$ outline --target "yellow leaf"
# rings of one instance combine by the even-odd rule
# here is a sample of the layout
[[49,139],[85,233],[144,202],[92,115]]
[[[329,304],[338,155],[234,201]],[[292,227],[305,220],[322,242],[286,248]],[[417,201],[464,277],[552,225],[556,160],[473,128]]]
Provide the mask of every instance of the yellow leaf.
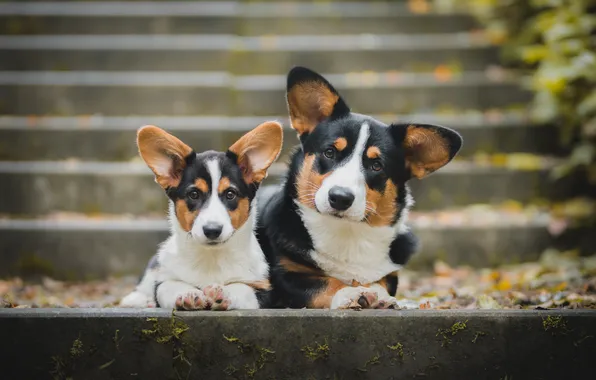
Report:
[[502,203],[503,210],[504,209],[510,211],[522,211],[524,207],[523,206],[521,202],[513,200],[508,200]]
[[439,65],[435,68],[434,73],[434,75],[436,79],[440,82],[446,82],[451,80],[453,76],[453,73],[451,69],[446,65]]
[[430,10],[430,5],[428,1],[426,0],[408,0],[408,6],[409,10],[413,13],[422,14],[428,13]]
[[496,284],[495,288],[500,291],[506,291],[511,289],[512,287],[512,285],[510,281],[508,280],[501,280]]
[[502,167],[502,166],[506,166],[508,159],[507,155],[503,154],[495,154],[491,156],[491,161],[492,165]]

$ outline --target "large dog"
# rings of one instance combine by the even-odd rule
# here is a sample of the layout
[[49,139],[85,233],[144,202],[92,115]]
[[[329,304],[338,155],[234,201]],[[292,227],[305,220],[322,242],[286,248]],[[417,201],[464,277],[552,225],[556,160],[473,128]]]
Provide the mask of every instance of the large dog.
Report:
[[398,281],[397,272],[416,250],[417,241],[405,224],[409,207],[413,204],[406,182],[413,177],[420,179],[446,165],[462,147],[462,138],[453,130],[435,125],[409,123],[387,125],[369,116],[353,113],[331,84],[320,75],[306,68],[296,67],[289,72],[287,79],[287,101],[292,127],[297,131],[301,144],[293,155],[285,183],[279,189],[263,191],[259,203],[259,224],[257,235],[271,266],[274,306],[297,308],[394,308],[397,304],[395,297]]

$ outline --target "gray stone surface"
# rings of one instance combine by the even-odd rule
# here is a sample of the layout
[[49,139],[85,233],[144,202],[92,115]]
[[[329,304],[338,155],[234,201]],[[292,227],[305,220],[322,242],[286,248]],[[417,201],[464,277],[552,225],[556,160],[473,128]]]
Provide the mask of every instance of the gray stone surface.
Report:
[[[168,237],[167,221],[161,219],[151,220],[73,220],[58,221],[0,220],[0,276],[19,275],[50,275],[57,278],[76,279],[90,279],[111,275],[141,273],[150,257],[156,252],[158,244]],[[535,260],[551,241],[545,225],[537,222],[529,225],[517,226],[512,224],[490,225],[484,227],[436,225],[412,228],[421,240],[420,250],[408,265],[414,268],[429,268],[435,260],[440,259],[452,265],[467,264],[480,267],[501,264]]]
[[[9,161],[62,160],[73,158],[84,160],[115,161],[126,160],[139,156],[135,143],[136,129],[145,123],[154,122],[160,127],[159,121],[147,116],[132,127],[109,128],[109,126],[94,128],[85,125],[85,121],[81,119],[81,127],[57,129],[41,127],[5,128],[0,127],[0,159]],[[502,125],[496,124],[469,126],[460,126],[457,120],[451,121],[446,117],[444,123],[458,130],[463,136],[465,143],[459,153],[460,157],[468,157],[478,152],[493,153],[503,153],[524,152],[539,154],[552,154],[558,151],[558,140],[555,126],[534,126],[523,124]],[[289,128],[289,123],[283,118],[269,118],[263,117],[253,121],[247,121],[239,128],[231,123],[227,125],[224,117],[221,123],[215,122],[210,126],[197,125],[193,128],[177,127],[165,128],[198,151],[211,150],[225,150],[241,135],[265,120],[278,120],[283,121],[285,129],[283,152],[280,159],[281,163],[298,142],[295,132]]]
[[[71,42],[65,41],[65,46],[59,49],[54,49],[51,43],[40,42],[41,47],[35,49],[17,48],[20,43],[15,41],[13,48],[3,48],[0,52],[0,70],[54,70],[58,71],[81,70],[122,70],[126,71],[143,70],[203,70],[210,71],[226,69],[239,75],[254,75],[285,74],[292,66],[300,65],[319,70],[323,69],[331,73],[423,70],[430,71],[438,65],[458,61],[462,70],[481,70],[496,59],[497,53],[496,48],[484,47],[470,48],[448,44],[431,49],[414,46],[377,48],[357,47],[340,48],[340,51],[331,48],[333,40],[316,50],[316,41],[325,40],[325,36],[312,36],[303,43],[308,46],[296,51],[289,51],[282,48],[286,42],[270,37],[279,47],[266,48],[268,42],[265,38],[260,44],[266,46],[259,50],[247,51],[240,45],[212,47],[208,46],[198,49],[186,48],[175,40],[163,42],[167,45],[156,48],[150,45],[143,50],[143,44],[132,40],[128,49],[102,46],[95,48],[91,45],[84,45],[83,49],[71,47]],[[111,37],[115,41],[126,39],[121,36]],[[80,44],[85,44],[85,40],[81,40]],[[0,40],[0,47],[4,46]]]
[[[157,73],[149,71],[128,72],[124,71],[29,71],[0,71],[0,112],[17,115],[45,114],[50,115],[102,114],[113,115],[194,115],[198,114],[215,115],[277,115],[286,113],[284,95],[285,75],[265,75],[235,76],[225,71],[207,72],[161,71]],[[484,110],[494,107],[501,108],[526,102],[530,99],[530,92],[521,89],[515,76],[505,73],[497,79],[482,71],[469,71],[445,81],[438,80],[433,74],[407,73],[397,73],[326,74],[327,79],[341,92],[355,111],[373,114],[406,114],[431,110],[447,105],[460,109]]]
[[[88,213],[121,213],[144,214],[151,212],[163,212],[167,201],[160,187],[156,184],[150,171],[143,162],[132,163],[64,162],[37,161],[33,162],[0,162],[0,170],[5,186],[0,187],[0,199],[10,199],[15,201],[0,203],[0,213],[32,216],[58,210]],[[410,184],[416,203],[416,210],[425,210],[459,206],[477,203],[499,203],[509,199],[525,202],[562,192],[562,186],[551,185],[546,171],[519,171],[500,168],[485,168],[466,163],[454,162],[431,176],[422,180],[411,180]],[[280,163],[271,168],[266,183],[271,184],[279,183],[286,170],[284,164]]]
[[[596,363],[593,359],[596,348],[596,313],[592,311],[372,311],[272,310],[224,312],[181,312],[173,316],[166,310],[58,310],[54,309],[24,310],[0,310],[0,333],[10,344],[2,344],[3,375],[9,378],[35,379],[48,378],[56,369],[60,378],[108,379],[121,378],[163,379],[173,378],[194,379],[305,379],[309,378],[374,379],[432,378],[437,379],[539,379],[586,378],[596,370]],[[180,334],[172,334],[172,323]]]

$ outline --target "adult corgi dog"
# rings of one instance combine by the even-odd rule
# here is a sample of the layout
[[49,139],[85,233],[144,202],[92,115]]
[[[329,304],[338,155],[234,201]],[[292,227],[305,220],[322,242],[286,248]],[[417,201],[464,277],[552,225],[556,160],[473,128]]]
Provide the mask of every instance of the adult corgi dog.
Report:
[[397,304],[395,297],[398,281],[397,272],[417,249],[417,240],[405,224],[408,211],[413,202],[406,182],[413,177],[420,179],[446,165],[462,147],[462,139],[457,132],[440,126],[414,123],[387,125],[369,116],[353,113],[332,85],[320,75],[306,68],[296,67],[288,73],[286,98],[292,127],[297,131],[301,144],[291,158],[290,169],[284,184],[276,189],[264,188],[259,203],[259,225],[257,235],[271,265],[272,301],[276,307],[304,308],[395,308]]
[[137,288],[120,302],[121,307],[159,307],[182,310],[201,310],[257,309],[267,303],[269,288],[269,266],[255,236],[256,212],[255,197],[261,181],[266,177],[268,168],[278,158],[282,145],[282,126],[275,122],[266,122],[244,135],[225,152],[207,151],[199,154],[177,138],[154,126],[144,126],[138,132],[137,139],[140,155],[155,175],[155,180],[164,190],[169,199],[169,220],[172,234],[159,248],[157,254],[150,262]]

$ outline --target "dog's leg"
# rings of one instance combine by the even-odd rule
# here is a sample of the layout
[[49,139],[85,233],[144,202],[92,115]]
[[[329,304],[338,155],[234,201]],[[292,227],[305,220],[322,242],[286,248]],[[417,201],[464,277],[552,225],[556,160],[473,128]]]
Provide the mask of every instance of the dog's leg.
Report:
[[208,300],[212,305],[212,310],[254,309],[259,309],[259,301],[258,301],[255,289],[245,284],[239,283],[235,283],[223,286],[219,285],[210,285],[204,288],[204,292]]
[[154,300],[154,289],[157,277],[156,270],[148,268],[134,291],[129,294],[122,299],[119,304],[120,307],[135,308],[153,308],[156,306]]
[[185,282],[173,280],[167,280],[157,285],[156,292],[156,297],[160,307],[164,308],[182,310],[195,310],[208,309],[212,306],[203,291]]
[[397,308],[397,300],[389,294],[384,286],[378,283],[374,283],[369,286],[344,287],[335,294],[331,302],[330,309],[361,309],[365,308],[378,309],[392,309]]

